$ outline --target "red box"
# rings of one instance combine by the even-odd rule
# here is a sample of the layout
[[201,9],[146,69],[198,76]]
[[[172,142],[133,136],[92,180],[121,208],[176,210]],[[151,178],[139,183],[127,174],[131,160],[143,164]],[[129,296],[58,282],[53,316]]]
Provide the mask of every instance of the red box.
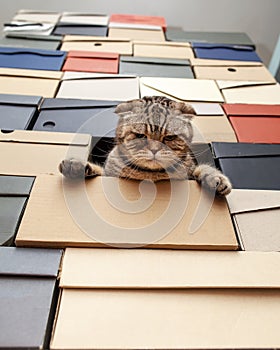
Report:
[[127,24],[132,26],[133,27],[138,28],[149,29],[149,26],[157,27],[161,27],[165,32],[167,27],[166,22],[164,17],[156,16],[133,15],[129,14],[112,14],[110,18],[109,25],[113,23],[116,24]]
[[280,143],[280,105],[269,105],[247,104],[224,104],[223,108],[229,119],[237,136],[238,142],[267,143]]
[[106,73],[110,73],[117,74],[119,65],[119,54],[115,53],[92,52],[90,51],[69,51],[64,65],[62,69],[64,71],[70,71],[89,72]]

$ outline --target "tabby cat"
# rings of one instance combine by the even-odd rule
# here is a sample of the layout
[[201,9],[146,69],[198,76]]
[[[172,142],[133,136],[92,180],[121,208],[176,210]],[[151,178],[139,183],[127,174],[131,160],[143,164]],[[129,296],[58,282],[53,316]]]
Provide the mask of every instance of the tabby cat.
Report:
[[216,191],[220,195],[227,195],[231,190],[231,184],[228,178],[217,169],[207,164],[197,164],[196,159],[191,149],[192,145],[193,131],[191,120],[195,112],[191,105],[181,102],[177,102],[161,96],[151,96],[122,103],[117,106],[115,111],[119,116],[119,121],[116,132],[116,145],[109,154],[105,163],[104,167],[89,162],[85,164],[77,159],[67,159],[62,161],[59,166],[60,172],[65,176],[71,178],[91,177],[101,175],[140,180],[148,179],[154,181],[173,179],[181,180],[186,179],[194,179],[205,186]]

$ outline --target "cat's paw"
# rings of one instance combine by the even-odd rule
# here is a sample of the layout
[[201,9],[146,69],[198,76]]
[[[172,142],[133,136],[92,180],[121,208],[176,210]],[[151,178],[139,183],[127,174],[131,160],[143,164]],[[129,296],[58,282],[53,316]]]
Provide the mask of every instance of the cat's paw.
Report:
[[83,179],[89,177],[93,177],[102,175],[102,168],[98,165],[89,163],[89,162],[85,163],[79,160],[75,159],[71,158],[73,159],[66,159],[62,161],[59,165],[59,170],[65,177],[73,179]]
[[223,196],[227,195],[231,192],[232,188],[232,186],[229,179],[224,175],[220,173],[221,174],[210,175],[206,176],[205,180],[204,181],[209,188],[215,190],[218,195]]

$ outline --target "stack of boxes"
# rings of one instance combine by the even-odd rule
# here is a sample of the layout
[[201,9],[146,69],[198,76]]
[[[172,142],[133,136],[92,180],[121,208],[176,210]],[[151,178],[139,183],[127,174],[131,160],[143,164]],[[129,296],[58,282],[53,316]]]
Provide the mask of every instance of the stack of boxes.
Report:
[[[188,32],[168,27],[163,17],[118,14],[106,15],[91,13],[55,13],[21,10],[5,26],[0,48],[0,203],[0,300],[0,349],[23,349],[183,349],[280,348],[279,322],[280,308],[279,250],[280,166],[280,86],[261,61],[250,38],[243,33]],[[113,110],[119,102],[153,95],[162,96],[192,104],[196,112],[194,119],[194,146],[199,162],[207,162],[220,168],[231,180],[234,190],[225,198],[213,198],[194,181],[160,182],[156,184],[113,178],[100,177],[84,181],[70,181],[59,175],[58,164],[65,158],[91,159],[102,165],[113,146],[118,117]]]

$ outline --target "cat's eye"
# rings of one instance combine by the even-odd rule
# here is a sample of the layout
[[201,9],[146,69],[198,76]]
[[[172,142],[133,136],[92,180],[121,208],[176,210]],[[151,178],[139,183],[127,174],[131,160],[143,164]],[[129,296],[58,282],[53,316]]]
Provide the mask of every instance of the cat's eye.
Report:
[[147,138],[145,134],[137,133],[135,133],[136,138],[141,139],[143,139]]
[[164,141],[168,141],[166,142],[172,141],[176,139],[177,135],[168,135],[164,137]]

